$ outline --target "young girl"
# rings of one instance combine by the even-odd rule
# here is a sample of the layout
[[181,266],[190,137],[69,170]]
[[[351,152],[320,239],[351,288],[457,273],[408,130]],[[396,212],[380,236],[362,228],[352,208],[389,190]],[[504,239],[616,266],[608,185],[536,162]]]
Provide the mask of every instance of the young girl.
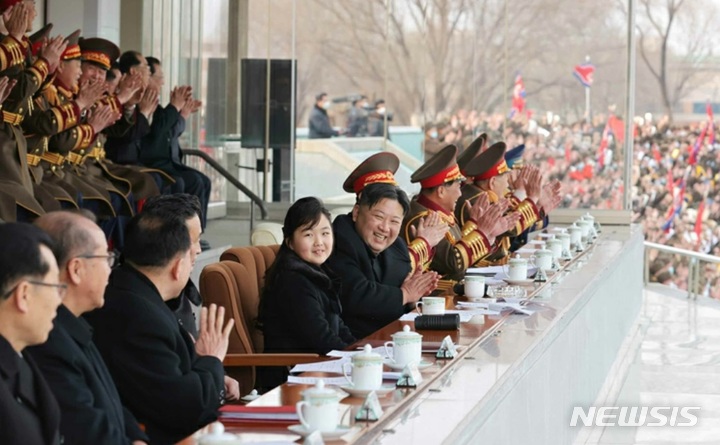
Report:
[[[329,213],[317,198],[310,197],[297,200],[290,208],[285,218],[283,229],[284,240],[274,264],[268,270],[259,309],[258,321],[264,333],[265,353],[298,353],[302,352],[324,354],[334,349],[343,349],[356,340],[341,319],[341,307],[339,299],[340,281],[324,264],[332,252],[334,239]],[[259,388],[269,388],[285,382],[288,370],[282,368],[259,368],[258,383]]]

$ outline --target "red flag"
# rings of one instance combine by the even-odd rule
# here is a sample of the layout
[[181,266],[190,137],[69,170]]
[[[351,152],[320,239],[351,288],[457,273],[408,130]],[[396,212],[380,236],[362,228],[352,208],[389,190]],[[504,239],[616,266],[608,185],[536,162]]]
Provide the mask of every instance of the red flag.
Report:
[[715,141],[714,132],[714,121],[713,110],[709,101],[706,105],[706,111],[708,118],[708,140],[709,144],[713,145]]
[[624,124],[623,120],[619,118],[614,115],[610,115],[608,119],[608,124],[611,131],[615,138],[617,144],[621,144],[624,140]]
[[657,144],[655,143],[653,143],[652,147],[652,151],[653,157],[656,161],[656,162],[660,163],[662,159],[662,157]]
[[700,203],[698,209],[697,218],[695,224],[694,230],[697,237],[697,241],[698,247],[701,241],[702,227],[702,220],[705,207],[705,198]]
[[572,142],[573,141],[569,140],[565,143],[565,160],[568,164],[571,160],[571,154],[572,146]]

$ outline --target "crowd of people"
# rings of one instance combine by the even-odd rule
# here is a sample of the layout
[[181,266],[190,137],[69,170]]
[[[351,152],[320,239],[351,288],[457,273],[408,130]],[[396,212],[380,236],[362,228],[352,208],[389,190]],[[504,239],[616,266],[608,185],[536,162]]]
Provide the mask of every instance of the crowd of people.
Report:
[[[666,116],[658,120],[648,113],[634,120],[634,147],[632,187],[632,221],[641,225],[647,241],[713,255],[720,255],[720,228],[717,223],[720,213],[720,145],[715,144],[712,114],[707,120],[684,125],[670,126]],[[446,119],[425,125],[425,154],[430,156],[447,143],[466,147],[477,133],[486,132],[489,140],[503,140],[510,146],[524,145],[526,161],[539,166],[550,178],[559,180],[563,185],[563,207],[597,209],[623,209],[624,122],[611,112],[595,116],[592,123],[584,121],[566,124],[560,116],[551,114],[541,115],[538,119],[515,118],[504,128],[505,116],[461,110]],[[650,279],[681,289],[688,289],[689,258],[654,251],[650,251]],[[702,264],[701,291],[708,296],[720,299],[720,269],[714,264]]]

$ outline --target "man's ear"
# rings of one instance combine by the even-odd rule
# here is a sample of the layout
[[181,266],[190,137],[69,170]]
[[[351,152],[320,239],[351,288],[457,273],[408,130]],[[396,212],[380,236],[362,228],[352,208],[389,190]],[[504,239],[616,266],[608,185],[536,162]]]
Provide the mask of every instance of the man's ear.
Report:
[[171,277],[172,275],[173,280],[179,280],[181,275],[181,271],[184,259],[186,258],[186,255],[177,255],[172,261],[170,271]]
[[30,282],[23,280],[16,288],[14,292],[9,297],[15,306],[18,311],[22,313],[27,313],[29,310],[30,288]]
[[64,271],[67,277],[68,282],[76,285],[80,283],[84,275],[85,268],[84,263],[81,259],[77,258],[72,258],[67,264]]
[[358,215],[359,211],[359,205],[357,204],[355,204],[352,210],[352,218],[353,222],[356,222],[357,220]]

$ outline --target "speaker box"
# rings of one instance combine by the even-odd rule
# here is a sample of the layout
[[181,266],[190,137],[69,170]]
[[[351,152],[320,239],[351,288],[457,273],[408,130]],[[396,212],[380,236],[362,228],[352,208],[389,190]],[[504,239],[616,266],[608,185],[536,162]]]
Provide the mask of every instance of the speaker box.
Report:
[[[241,124],[242,146],[246,148],[257,148],[265,146],[265,137],[266,109],[268,105],[267,90],[267,69],[268,65],[266,59],[241,59]],[[291,145],[291,122],[292,68],[295,61],[283,59],[270,59],[270,95],[269,100],[270,114],[269,147],[276,149],[289,149]]]

